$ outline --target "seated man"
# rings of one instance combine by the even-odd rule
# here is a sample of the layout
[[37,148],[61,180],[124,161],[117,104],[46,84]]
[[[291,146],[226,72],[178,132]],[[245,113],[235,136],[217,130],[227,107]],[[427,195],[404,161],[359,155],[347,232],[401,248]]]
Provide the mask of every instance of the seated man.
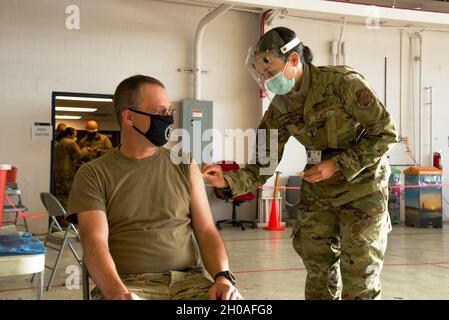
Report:
[[[138,75],[124,80],[117,87],[114,97],[114,105],[121,127],[121,145],[95,160],[85,164],[78,170],[72,187],[67,211],[72,219],[78,222],[85,262],[91,276],[97,286],[92,292],[93,299],[132,299],[138,297],[149,299],[241,299],[240,294],[234,286],[234,277],[230,272],[225,246],[214,224],[200,171],[195,164],[174,164],[170,158],[170,151],[162,147],[167,141],[173,121],[172,109],[163,84],[155,78]],[[196,238],[205,268],[215,281],[209,280],[200,264],[195,240]]]

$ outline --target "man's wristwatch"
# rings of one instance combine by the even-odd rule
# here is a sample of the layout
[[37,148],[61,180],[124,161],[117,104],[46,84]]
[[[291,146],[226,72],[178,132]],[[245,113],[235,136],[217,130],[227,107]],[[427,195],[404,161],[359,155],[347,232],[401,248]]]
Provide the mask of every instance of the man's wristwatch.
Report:
[[219,272],[214,276],[214,280],[216,281],[218,277],[225,277],[233,284],[231,285],[235,285],[236,281],[236,279],[233,273],[232,272],[227,270],[228,271],[223,271]]

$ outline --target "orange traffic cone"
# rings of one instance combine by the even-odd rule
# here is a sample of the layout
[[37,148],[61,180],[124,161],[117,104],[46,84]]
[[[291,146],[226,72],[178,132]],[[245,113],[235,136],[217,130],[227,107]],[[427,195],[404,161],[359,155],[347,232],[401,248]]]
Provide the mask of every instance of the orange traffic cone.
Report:
[[276,172],[275,186],[273,196],[273,198],[268,226],[263,229],[274,231],[282,231],[286,229],[281,226],[280,220],[279,209],[277,205],[278,180],[281,172]]

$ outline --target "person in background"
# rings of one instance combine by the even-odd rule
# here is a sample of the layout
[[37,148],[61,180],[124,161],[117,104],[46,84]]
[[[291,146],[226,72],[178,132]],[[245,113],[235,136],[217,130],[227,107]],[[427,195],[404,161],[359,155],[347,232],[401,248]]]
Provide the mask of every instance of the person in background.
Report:
[[64,135],[64,131],[66,130],[67,126],[65,123],[59,123],[56,129],[56,139],[55,137],[56,142],[59,142]]
[[99,157],[103,155],[107,152],[112,149],[112,144],[109,138],[105,135],[98,133],[98,126],[97,122],[93,120],[89,120],[86,124],[86,131],[87,133],[85,137],[80,140],[79,144],[81,148],[88,147],[92,149],[91,156],[91,160]]
[[[55,147],[54,176],[55,195],[63,207],[66,208],[71,187],[76,171],[76,167],[75,165],[77,161],[89,158],[89,153],[90,149],[88,147],[80,149],[76,142],[77,132],[73,127],[67,127]],[[61,221],[62,226],[66,225],[65,221]]]

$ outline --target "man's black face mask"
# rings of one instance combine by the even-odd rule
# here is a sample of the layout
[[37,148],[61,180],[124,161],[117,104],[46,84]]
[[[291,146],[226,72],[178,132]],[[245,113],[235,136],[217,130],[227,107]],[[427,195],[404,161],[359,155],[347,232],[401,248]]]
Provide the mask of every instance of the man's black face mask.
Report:
[[96,137],[97,131],[87,131],[87,137],[90,139],[92,139]]
[[173,115],[165,116],[151,114],[138,110],[132,109],[128,109],[131,111],[140,114],[145,115],[149,117],[151,121],[150,128],[145,133],[133,125],[133,128],[138,132],[147,138],[150,142],[156,146],[161,146],[166,144],[169,140],[172,129],[173,129],[174,119]]

